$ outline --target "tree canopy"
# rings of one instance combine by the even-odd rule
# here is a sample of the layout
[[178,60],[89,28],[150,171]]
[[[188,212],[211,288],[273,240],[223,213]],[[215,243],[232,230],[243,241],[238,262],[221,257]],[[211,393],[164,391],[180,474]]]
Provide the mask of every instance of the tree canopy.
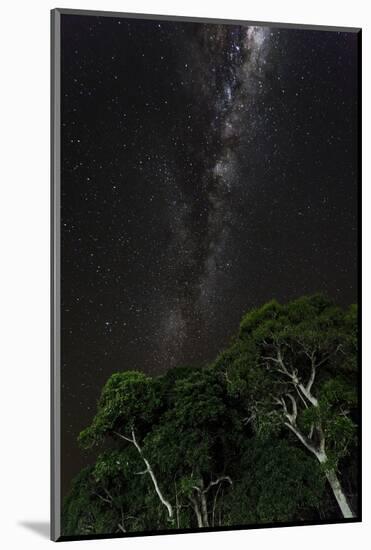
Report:
[[241,321],[238,333],[229,346],[211,364],[204,367],[176,367],[160,376],[150,377],[139,371],[123,371],[112,375],[103,388],[92,423],[80,433],[79,442],[83,449],[96,448],[99,452],[98,459],[75,478],[63,509],[64,534],[70,535],[255,524],[260,523],[309,521],[354,517],[357,511],[357,308],[353,305],[344,310],[322,295],[298,298],[284,305],[274,301],[248,312]]

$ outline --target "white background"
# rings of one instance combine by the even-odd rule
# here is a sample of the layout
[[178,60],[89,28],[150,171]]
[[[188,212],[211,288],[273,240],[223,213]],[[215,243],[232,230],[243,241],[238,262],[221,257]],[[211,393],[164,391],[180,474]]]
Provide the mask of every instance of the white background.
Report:
[[[364,87],[364,282],[369,280],[370,255],[367,251],[371,230],[366,210],[369,203],[370,150],[370,16],[367,9],[368,1],[290,0],[229,0],[113,1],[81,0],[58,4],[44,0],[19,0],[13,3],[9,0],[1,7],[0,124],[1,134],[0,225],[0,290],[1,294],[0,307],[1,320],[0,373],[0,545],[7,550],[15,548],[30,550],[54,544],[48,540],[49,500],[49,34],[49,9],[57,7],[181,15],[267,21],[363,27]],[[276,550],[298,546],[302,549],[331,547],[336,549],[365,548],[367,539],[371,540],[370,516],[370,404],[367,400],[371,386],[369,373],[370,351],[368,332],[371,304],[370,285],[365,284],[363,300],[364,312],[364,523],[360,524],[166,536],[67,543],[69,548],[86,545],[90,548],[123,547],[133,550],[173,548],[174,544],[181,550],[192,546],[195,550],[210,544],[214,548],[272,548]]]

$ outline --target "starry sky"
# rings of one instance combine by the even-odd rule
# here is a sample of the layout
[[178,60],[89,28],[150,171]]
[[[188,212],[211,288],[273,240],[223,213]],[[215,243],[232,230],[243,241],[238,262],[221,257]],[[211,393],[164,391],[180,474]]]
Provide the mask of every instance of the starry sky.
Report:
[[71,479],[88,460],[77,447],[76,438],[80,430],[90,423],[103,384],[113,372],[136,368],[153,376],[177,365],[202,365],[213,359],[236,332],[241,316],[250,308],[274,298],[284,301],[304,294],[323,291],[343,305],[357,300],[357,33],[259,26],[70,15],[62,15],[61,36],[61,154],[62,423],[62,490],[65,495]]

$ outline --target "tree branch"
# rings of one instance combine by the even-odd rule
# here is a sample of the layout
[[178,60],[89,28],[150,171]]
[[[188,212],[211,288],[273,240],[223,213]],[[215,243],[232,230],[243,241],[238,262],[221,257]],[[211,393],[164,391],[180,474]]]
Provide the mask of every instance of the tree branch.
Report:
[[229,377],[227,369],[226,369],[224,373],[225,378],[227,383],[230,384],[232,384],[232,382]]
[[292,412],[290,415],[288,412],[287,416],[292,424],[294,425],[296,424],[297,414],[297,404],[295,398],[291,395],[293,394],[288,393],[287,396],[290,400],[292,404]]
[[124,440],[134,445],[136,448],[146,466],[146,470],[142,472],[137,472],[136,475],[142,475],[148,473],[150,476],[156,492],[159,498],[162,503],[166,508],[168,512],[169,518],[172,519],[173,515],[173,510],[172,506],[164,497],[159,487],[156,477],[148,460],[143,456],[142,449],[137,441],[135,431],[132,426],[131,431],[132,438],[127,437],[120,433],[115,431],[113,433]]
[[307,389],[302,383],[298,383],[298,387],[302,393],[303,395],[314,407],[318,407],[318,401],[316,397],[309,391]]
[[202,491],[204,494],[208,492],[213,486],[217,485],[223,481],[227,481],[228,483],[232,485],[233,483],[230,477],[228,476],[224,476],[217,478],[217,480],[210,482],[206,489],[205,489]]
[[92,493],[104,502],[110,504],[112,507],[113,501],[112,503],[112,499],[111,499],[104,497],[98,493],[96,492]]
[[134,428],[132,428],[132,442],[137,449],[142,459],[146,466],[146,471],[150,476],[155,489],[158,496],[163,505],[167,508],[168,514],[171,520],[173,516],[173,510],[172,506],[164,497],[159,487],[156,477],[148,460],[144,456],[141,448],[137,441]]
[[309,438],[307,439],[312,439],[314,430],[314,425],[312,422],[309,433],[307,437]]
[[307,383],[306,387],[306,391],[310,394],[315,378],[316,374],[316,367],[319,366],[315,364],[314,360],[314,356],[313,354],[311,361],[311,372],[310,377]]
[[133,440],[116,431],[113,431],[114,434],[122,439],[123,439],[128,442],[133,444],[134,442]]
[[308,408],[308,405],[304,398],[302,394],[299,390],[296,384],[294,384],[295,389],[304,406],[306,407],[304,408]]
[[294,426],[288,422],[283,423],[291,430],[306,448],[312,453],[317,456],[318,452],[318,451],[314,445],[312,445],[311,441],[305,436]]

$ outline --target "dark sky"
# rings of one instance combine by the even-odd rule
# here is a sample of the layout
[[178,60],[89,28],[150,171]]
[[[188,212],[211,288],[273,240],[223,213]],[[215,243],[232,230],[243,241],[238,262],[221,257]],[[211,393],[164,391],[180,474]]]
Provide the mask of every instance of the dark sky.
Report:
[[213,359],[236,331],[241,316],[250,308],[274,298],[283,301],[305,294],[323,291],[344,305],[356,300],[357,184],[357,34],[214,24],[155,21],[105,17],[62,15],[62,492],[86,461],[76,444],[77,433],[90,423],[102,385],[113,372],[135,368],[154,375],[177,365],[202,364]]

